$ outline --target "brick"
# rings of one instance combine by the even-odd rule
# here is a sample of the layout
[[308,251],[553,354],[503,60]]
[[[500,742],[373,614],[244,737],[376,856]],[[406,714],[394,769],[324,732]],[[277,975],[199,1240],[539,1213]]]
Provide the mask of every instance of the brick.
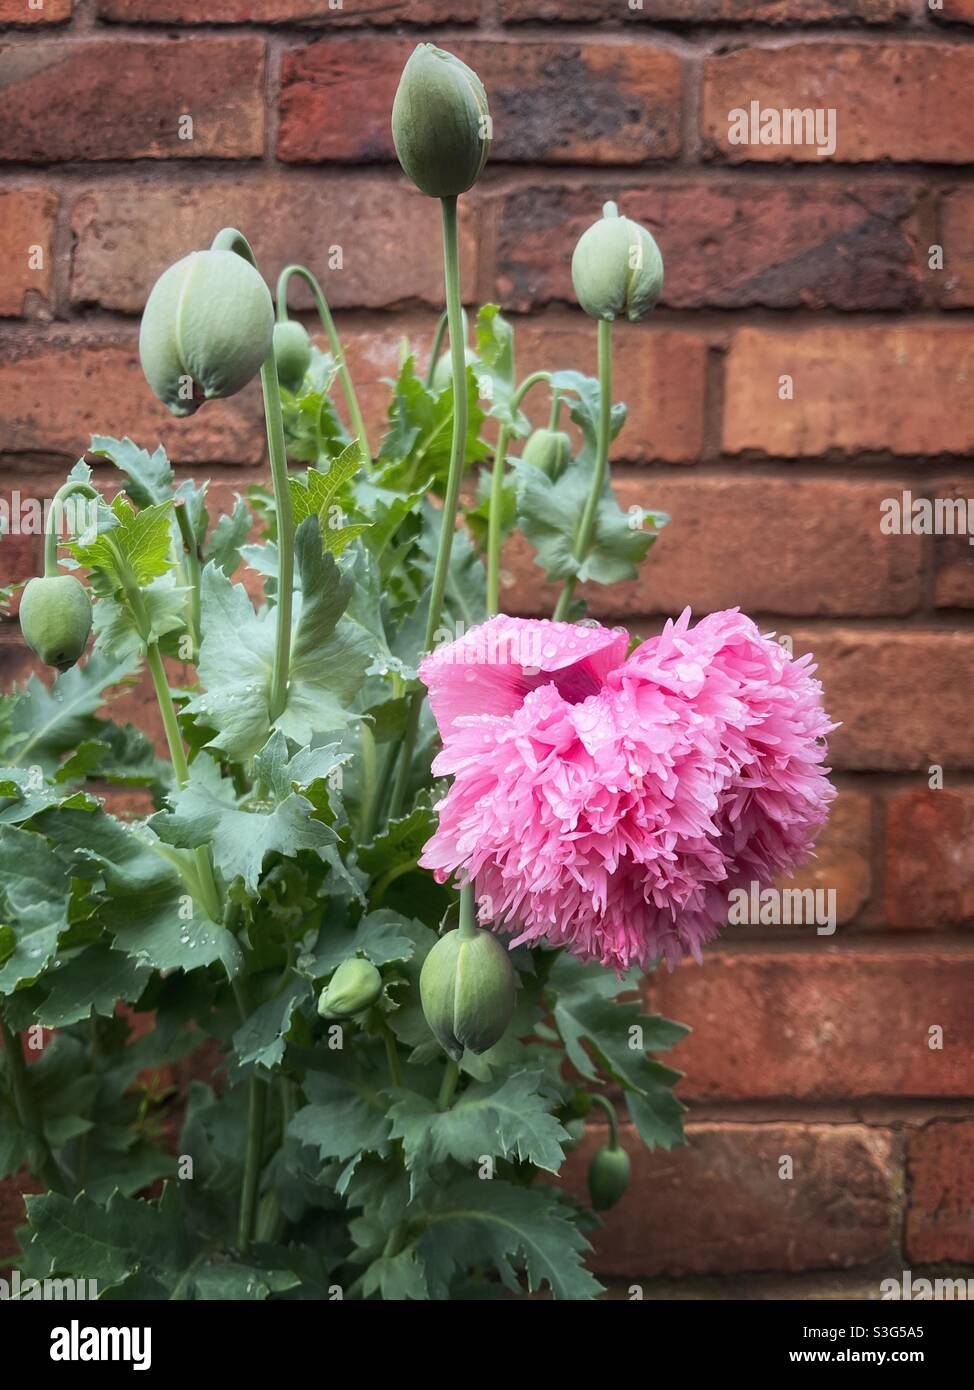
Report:
[[[963,516],[959,518],[953,509],[946,514],[950,524],[954,527],[954,534],[939,534],[934,542],[935,572],[934,603],[939,608],[974,608],[974,510],[974,484],[962,480],[937,487],[934,498],[965,503]],[[969,529],[964,532],[960,528],[963,521]]]
[[57,24],[71,18],[72,0],[44,0],[41,6],[29,4],[29,0],[0,0],[0,25],[4,26],[21,27]]
[[[843,43],[804,43],[781,47],[750,47],[708,57],[704,63],[701,128],[705,155],[735,162],[823,162],[814,144],[731,144],[729,112],[759,103],[760,109],[835,109],[836,149],[828,158],[835,162],[864,162],[881,160],[968,163],[974,143],[974,112],[968,96],[974,74],[974,52],[963,46],[899,41],[881,44]],[[931,92],[936,92],[935,107],[929,107]]]
[[944,307],[969,307],[974,305],[974,189],[965,187],[952,190],[941,202],[941,242],[944,254],[944,267],[942,271],[931,272],[933,279],[940,283],[940,299]]
[[974,792],[942,788],[935,790],[926,788],[892,796],[887,803],[885,815],[885,916],[891,926],[911,929],[935,927],[974,919],[974,859],[969,851],[974,839]]
[[[650,1006],[689,1025],[694,1031],[673,1050],[672,1063],[686,1073],[678,1088],[684,1099],[718,1101],[790,1098],[801,1100],[850,1099],[870,1097],[974,1097],[974,1018],[969,1004],[974,983],[974,955],[943,952],[827,952],[822,948],[790,954],[746,954],[711,952],[703,968],[691,962],[670,973],[658,972],[647,983]],[[935,1028],[943,1029],[943,1049],[929,1047]]]
[[907,1143],[908,1202],[905,1231],[906,1253],[914,1262],[928,1264],[949,1261],[974,1262],[974,1119],[956,1121],[936,1120],[909,1135]]
[[648,186],[563,188],[557,185],[520,186],[504,196],[497,220],[497,295],[505,305],[522,310],[557,299],[574,303],[569,256],[580,234],[595,220],[605,199],[616,198],[623,212],[651,229],[659,242],[666,268],[662,303],[675,307],[831,307],[866,310],[906,308],[920,303],[921,281],[914,251],[916,192],[890,183],[875,183],[852,188],[790,183],[786,185],[654,184]]
[[[627,20],[633,23],[743,23],[754,22],[772,25],[856,22],[863,23],[885,23],[910,12],[908,0],[644,0],[643,10],[633,10],[616,0],[572,0],[570,12],[566,12],[564,0],[500,0],[500,17],[507,22],[551,21],[559,23],[572,22]],[[970,4],[973,0],[946,0],[946,4]]]
[[[0,49],[0,125],[3,159],[35,163],[143,158],[194,159],[213,157],[241,159],[259,157],[264,149],[264,45],[262,39],[234,38],[134,40],[120,39],[47,43],[40,47],[10,46]],[[189,115],[193,122],[193,139],[180,138],[180,118]]]
[[[493,161],[639,164],[675,156],[680,148],[682,85],[680,58],[668,50],[595,41],[461,41],[449,46],[478,72],[487,89],[494,129]],[[379,38],[318,43],[284,53],[277,156],[286,162],[381,162],[395,159],[390,120],[395,91],[413,44],[407,40]]]
[[942,8],[938,11],[931,11],[931,18],[941,21],[974,24],[974,0],[942,0]]
[[9,346],[0,368],[0,436],[6,461],[0,470],[10,470],[11,456],[26,453],[75,459],[87,448],[92,433],[131,437],[148,449],[162,442],[174,460],[190,463],[232,460],[239,464],[258,464],[264,457],[264,441],[258,388],[254,383],[232,399],[208,402],[189,420],[175,418],[151,393],[143,376],[134,334],[123,338],[94,341],[60,337],[21,347]]
[[830,737],[830,761],[837,770],[917,771],[926,775],[929,766],[939,765],[949,772],[974,768],[974,732],[971,728],[969,691],[974,687],[974,634],[961,631],[866,630],[840,629],[793,632],[795,654],[813,651],[831,717],[842,724]]
[[[43,543],[39,536],[4,530],[2,523],[7,520],[7,510],[13,503],[10,489],[3,485],[0,489],[0,587],[23,583],[38,573],[41,562]],[[10,603],[10,613],[15,614],[19,608],[19,591]],[[30,486],[20,489],[22,493],[31,491]]]
[[[912,612],[921,600],[923,542],[921,536],[890,539],[879,532],[880,501],[891,486],[887,483],[855,483],[732,477],[656,477],[616,478],[615,485],[621,507],[640,506],[665,511],[672,517],[635,580],[609,586],[591,585],[581,588],[595,616],[628,617],[647,614],[676,614],[687,604],[700,613],[736,606],[760,614],[874,615]],[[518,581],[505,595],[505,607],[514,612],[550,612],[560,586],[542,586],[524,539],[511,549],[506,565]]]
[[791,876],[779,880],[779,887],[803,890],[835,890],[837,925],[841,927],[854,920],[869,903],[872,881],[872,802],[866,794],[841,789],[830,810],[829,819],[816,844],[814,857]]
[[[204,10],[195,0],[98,0],[98,15],[110,21],[181,25],[253,23],[269,24],[286,23],[311,27],[367,26],[374,27],[402,23],[420,25],[449,22],[475,22],[479,18],[480,0],[357,0],[340,10],[327,0],[208,0]],[[20,3],[24,0],[7,0],[7,3]]]
[[[433,252],[440,242],[439,205],[391,174],[361,178],[347,173],[333,176],[292,171],[213,180],[185,177],[160,183],[148,178],[127,179],[87,190],[76,202],[70,215],[75,247],[71,287],[73,302],[139,313],[160,270],[192,250],[207,246],[221,225],[245,228],[264,276],[272,287],[285,263],[305,263],[317,274],[333,309],[351,306],[382,308],[413,298],[440,307],[444,296],[441,258]],[[466,298],[474,298],[477,252],[475,209],[466,199],[461,206],[461,261]],[[290,281],[288,302],[309,309],[313,301],[299,279]],[[331,268],[333,246],[341,247],[342,268]]]
[[[631,1183],[623,1201],[603,1216],[604,1226],[593,1234],[592,1268],[601,1275],[637,1279],[654,1276],[850,1267],[889,1257],[892,1248],[897,1180],[890,1132],[864,1125],[699,1123],[687,1126],[687,1144],[668,1152],[648,1152],[630,1125],[621,1127],[621,1138],[632,1159]],[[592,1128],[566,1167],[567,1188],[585,1201],[585,1173],[593,1151],[604,1139],[604,1133]],[[785,1157],[791,1158],[793,1178],[779,1177]]]
[[52,296],[53,243],[58,204],[57,195],[53,190],[41,188],[0,189],[0,317],[21,317],[34,295],[47,304]]
[[[974,446],[974,400],[967,386],[974,372],[974,330],[956,325],[915,327],[819,327],[797,332],[747,327],[734,334],[726,364],[723,448],[730,454],[753,450],[779,457],[817,457],[835,451],[845,455],[879,450],[908,456],[969,452]],[[781,376],[793,378],[793,399],[779,398]]]

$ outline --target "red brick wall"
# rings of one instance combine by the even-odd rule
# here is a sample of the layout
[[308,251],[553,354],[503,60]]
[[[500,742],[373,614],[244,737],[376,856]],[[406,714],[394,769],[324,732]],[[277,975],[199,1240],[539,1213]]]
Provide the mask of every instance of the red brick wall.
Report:
[[[73,0],[0,0],[0,460],[4,486],[39,491],[84,449],[89,432],[128,433],[216,479],[226,495],[261,473],[264,443],[254,392],[174,422],[148,395],[136,356],[137,315],[158,272],[228,222],[246,230],[270,279],[288,258],[308,261],[325,278],[374,425],[402,333],[427,343],[441,295],[436,208],[409,189],[392,160],[388,112],[403,59],[417,37],[433,37],[474,63],[489,89],[497,142],[487,177],[463,203],[464,285],[469,302],[496,297],[519,320],[519,366],[594,366],[594,327],[572,307],[568,266],[573,240],[609,195],[655,230],[667,264],[664,302],[648,324],[618,329],[617,380],[632,414],[617,450],[621,493],[675,516],[638,582],[593,595],[595,613],[646,628],[690,602],[699,611],[738,603],[818,658],[837,730],[832,758],[842,795],[807,884],[837,890],[841,926],[832,938],[802,927],[733,929],[707,962],[652,981],[652,999],[696,1029],[676,1053],[691,1111],[689,1149],[637,1160],[638,1197],[606,1222],[600,1267],[624,1282],[688,1277],[716,1291],[816,1291],[836,1285],[875,1294],[880,1271],[974,1260],[974,553],[966,538],[881,534],[880,501],[897,495],[974,497],[974,183],[974,2],[965,0],[660,0],[631,13],[623,0],[349,0],[335,13],[325,0]],[[836,108],[836,153],[728,144],[727,111],[749,104]],[[544,612],[549,602],[519,549],[509,554],[508,608]],[[37,547],[9,538],[0,551],[5,577],[29,574]],[[0,632],[5,682],[27,667],[10,625]],[[344,269],[327,271],[329,246],[342,246]],[[780,376],[793,377],[794,399],[779,400]],[[944,789],[927,786],[932,764],[943,767]],[[28,246],[42,247],[43,266],[28,270]],[[930,246],[944,247],[943,269],[931,269]],[[783,1155],[793,1159],[794,1179],[778,1177]]]

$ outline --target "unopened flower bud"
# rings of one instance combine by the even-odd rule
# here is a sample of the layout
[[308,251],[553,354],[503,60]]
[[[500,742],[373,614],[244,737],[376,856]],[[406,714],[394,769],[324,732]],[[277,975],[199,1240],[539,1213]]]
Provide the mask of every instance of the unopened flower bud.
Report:
[[75,664],[84,651],[92,626],[92,606],[87,590],[74,575],[53,575],[33,578],[27,583],[21,598],[19,620],[23,636],[28,645],[44,663],[64,672]]
[[273,348],[280,385],[293,392],[300,387],[311,362],[311,344],[309,336],[302,324],[294,320],[275,323],[273,331]]
[[658,247],[650,232],[636,222],[621,216],[614,202],[604,204],[603,217],[584,232],[577,243],[572,260],[572,279],[578,303],[590,316],[611,321],[623,315],[633,322],[641,319],[658,301],[663,286],[663,261]]
[[609,1145],[597,1150],[591,1161],[588,1173],[588,1184],[592,1208],[597,1211],[604,1211],[615,1205],[622,1197],[628,1188],[631,1166],[628,1153],[622,1148]]
[[515,972],[506,948],[491,932],[479,929],[470,935],[462,935],[460,930],[449,931],[436,943],[425,960],[420,977],[421,1000],[424,1014],[434,1036],[450,1057],[459,1061],[465,1048],[476,1054],[483,1053],[499,1041],[511,1020],[515,1001]]
[[425,195],[442,198],[457,196],[470,188],[478,179],[489,155],[491,130],[486,92],[475,72],[455,56],[428,43],[416,46],[402,73],[393,106],[392,129],[397,156],[404,171]]
[[177,417],[193,414],[206,399],[229,397],[238,392],[255,376],[271,349],[274,324],[273,304],[266,284],[251,263],[230,250],[208,250],[190,254],[168,268],[152,288],[142,318],[139,347],[143,371],[152,390]]
[[542,428],[534,431],[525,443],[522,453],[523,460],[538,467],[553,481],[557,481],[571,456],[571,442],[569,436],[563,432]]
[[[432,390],[438,394],[452,385],[452,353],[447,350],[438,360],[434,368],[431,382]],[[466,367],[478,367],[480,359],[472,348],[466,346],[464,353]]]
[[322,1017],[333,1019],[348,1018],[372,1006],[380,997],[382,990],[382,979],[379,971],[371,961],[359,958],[350,958],[341,963],[335,971],[328,986],[322,991],[317,1010]]

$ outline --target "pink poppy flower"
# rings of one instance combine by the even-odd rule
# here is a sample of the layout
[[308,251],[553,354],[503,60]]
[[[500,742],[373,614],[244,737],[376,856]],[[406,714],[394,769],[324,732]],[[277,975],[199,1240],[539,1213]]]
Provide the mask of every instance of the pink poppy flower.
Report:
[[626,658],[629,638],[623,629],[496,617],[427,657],[420,670],[444,744],[433,770],[454,780],[438,807],[439,823],[420,860],[442,882],[452,874],[474,884],[481,922],[515,934],[514,944],[544,941],[618,969],[699,954],[726,920],[729,891],[754,881],[763,887],[808,858],[834,792],[823,764],[829,723],[809,658],[794,660],[736,609],[710,615],[691,629],[689,610]]

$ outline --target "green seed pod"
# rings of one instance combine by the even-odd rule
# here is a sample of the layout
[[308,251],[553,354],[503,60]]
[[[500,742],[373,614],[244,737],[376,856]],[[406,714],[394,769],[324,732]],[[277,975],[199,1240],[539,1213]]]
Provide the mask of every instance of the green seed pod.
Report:
[[534,431],[525,443],[522,453],[523,460],[540,468],[553,482],[558,480],[571,456],[571,442],[569,436],[563,432],[543,428]]
[[631,1166],[628,1153],[621,1147],[612,1148],[610,1144],[597,1150],[591,1161],[588,1173],[588,1183],[591,1203],[594,1210],[603,1211],[612,1207],[620,1200],[628,1188]]
[[311,362],[311,341],[303,325],[294,320],[276,323],[273,330],[273,347],[280,385],[293,392],[300,387]]
[[[438,394],[447,389],[452,383],[452,354],[448,351],[441,356],[434,367],[431,384],[433,391]],[[479,365],[479,359],[475,351],[469,347],[465,347],[465,366],[470,367]]]
[[577,299],[585,312],[599,319],[612,320],[624,314],[630,321],[638,321],[653,307],[659,298],[663,283],[663,260],[653,236],[642,225],[620,216],[615,202],[606,202],[602,218],[583,233],[576,246],[572,260],[572,278]]
[[359,958],[350,958],[341,963],[335,971],[328,985],[322,992],[319,1000],[318,1011],[322,1017],[333,1019],[348,1018],[372,1006],[380,997],[382,990],[382,979],[379,971],[371,961]]
[[72,574],[31,578],[25,588],[20,602],[19,617],[22,633],[28,645],[44,663],[64,672],[75,664],[84,651],[92,626],[92,606],[86,587]]
[[403,170],[423,193],[438,198],[454,197],[468,190],[478,179],[489,155],[491,126],[485,89],[474,71],[455,56],[430,44],[417,45],[404,67],[394,101],[392,116],[392,132],[397,155]]
[[515,972],[506,948],[491,932],[478,929],[473,936],[464,937],[458,929],[446,933],[434,946],[425,960],[420,977],[420,992],[424,1014],[434,1036],[451,1058],[459,1061],[465,1048],[476,1054],[481,1054],[498,1042],[505,1032],[513,1014],[516,983]]
[[139,347],[144,374],[153,391],[175,416],[190,416],[207,399],[228,397],[240,391],[257,373],[272,347],[274,316],[271,294],[256,268],[232,250],[209,250],[192,253],[165,270],[151,291],[142,317]]

